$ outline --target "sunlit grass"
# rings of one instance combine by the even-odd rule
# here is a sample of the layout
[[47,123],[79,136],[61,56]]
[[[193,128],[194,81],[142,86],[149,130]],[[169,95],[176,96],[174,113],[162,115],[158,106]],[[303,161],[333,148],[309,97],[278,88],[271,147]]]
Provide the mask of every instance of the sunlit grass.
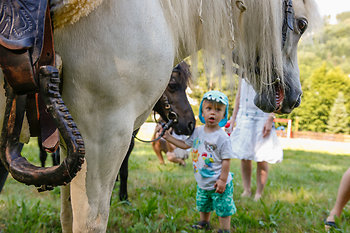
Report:
[[[239,160],[231,160],[231,170],[234,174],[234,198],[238,211],[231,219],[232,231],[239,232],[324,232],[322,222],[335,201],[338,186],[342,175],[350,165],[349,156],[345,155],[334,155],[325,153],[285,150],[283,163],[270,166],[268,182],[262,200],[256,203],[250,198],[241,198],[242,188]],[[195,232],[189,226],[198,220],[199,216],[195,208],[196,185],[190,160],[187,161],[187,166],[183,167],[166,161],[166,165],[160,165],[150,145],[137,142],[129,162],[129,200],[131,204],[119,201],[118,196],[119,188],[117,183],[112,195],[110,215],[107,232]],[[59,220],[60,208],[59,189],[50,192],[38,193],[34,187],[21,184],[9,177],[3,191],[0,195],[0,232],[62,232]],[[31,153],[30,160],[39,163],[37,146],[35,140],[25,147],[23,154],[27,156]],[[343,232],[349,232],[350,211],[346,207],[340,225]],[[214,230],[220,226],[217,217],[214,213],[211,222]],[[255,175],[256,163],[253,165],[252,191],[255,192],[256,186]],[[50,157],[47,163],[51,164]]]

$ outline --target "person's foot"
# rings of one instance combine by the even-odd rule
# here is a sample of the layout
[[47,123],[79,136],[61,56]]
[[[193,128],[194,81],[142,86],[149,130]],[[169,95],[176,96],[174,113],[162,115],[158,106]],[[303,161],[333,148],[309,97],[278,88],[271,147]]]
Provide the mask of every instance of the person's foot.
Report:
[[241,194],[241,197],[250,197],[251,196],[251,192],[245,191]]
[[180,166],[184,166],[185,167],[186,166],[186,162],[183,160],[182,159],[179,163]]
[[191,226],[193,229],[204,230],[208,230],[210,229],[210,225],[209,222],[205,221],[200,221]]
[[339,229],[335,222],[335,220],[334,215],[329,215],[324,221],[325,226],[325,230],[328,232],[331,231],[332,227],[334,229]]
[[261,194],[257,194],[256,192],[254,199],[254,201],[259,201],[261,198]]

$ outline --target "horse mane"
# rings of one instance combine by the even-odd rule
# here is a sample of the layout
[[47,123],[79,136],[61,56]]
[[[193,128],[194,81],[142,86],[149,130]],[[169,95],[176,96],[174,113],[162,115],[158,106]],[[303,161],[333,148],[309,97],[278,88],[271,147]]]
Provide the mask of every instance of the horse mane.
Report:
[[[232,30],[230,30],[229,26],[234,18],[230,17],[230,9],[227,5],[227,1],[223,0],[208,1],[196,0],[160,0],[164,13],[172,33],[175,44],[175,49],[177,53],[178,59],[182,60],[185,57],[191,55],[191,66],[193,70],[193,76],[196,76],[197,60],[197,51],[202,49],[203,56],[203,60],[206,70],[211,72],[213,77],[220,77],[221,75],[221,66],[224,59],[226,64],[232,64],[232,52],[228,49],[222,50],[222,48],[226,48],[233,40],[231,34]],[[220,69],[215,68],[220,66]]]
[[103,0],[50,0],[50,10],[53,16],[53,24],[55,29],[61,28],[68,24],[72,24],[78,21],[81,17],[86,16],[102,3]]
[[178,71],[180,74],[180,78],[179,82],[181,86],[188,86],[191,80],[192,76],[190,71],[190,67],[185,61],[181,61],[179,64],[174,67],[173,71]]
[[[213,1],[193,0],[160,0],[168,23],[172,30],[178,56],[183,56],[185,54],[194,56],[194,62],[196,62],[196,54],[199,49],[203,49],[203,58],[205,69],[211,73],[212,78],[221,77],[222,67],[222,61],[225,65],[226,76],[232,77],[233,73],[232,50],[234,54],[234,60],[238,63],[240,72],[239,76],[244,76],[254,87],[259,83],[270,84],[273,76],[272,69],[275,76],[279,76],[283,83],[283,68],[281,47],[275,45],[281,45],[283,16],[282,7],[282,1],[260,0],[217,0]],[[294,0],[297,6],[297,10],[304,10],[310,24],[314,19],[313,15],[317,15],[317,9],[314,0]],[[263,88],[272,87],[272,85],[257,85]],[[246,11],[241,7],[245,5]]]

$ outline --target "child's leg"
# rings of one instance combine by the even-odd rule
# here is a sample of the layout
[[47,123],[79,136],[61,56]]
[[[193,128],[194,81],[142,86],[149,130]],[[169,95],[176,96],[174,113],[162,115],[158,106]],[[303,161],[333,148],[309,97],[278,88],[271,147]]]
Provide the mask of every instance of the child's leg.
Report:
[[194,225],[192,225],[192,228],[199,229],[209,229],[210,227],[209,223],[211,211],[213,210],[213,205],[212,200],[210,196],[210,193],[215,191],[210,191],[204,190],[200,188],[197,186],[196,202],[197,210],[199,211],[200,215],[200,221],[198,222]]
[[260,199],[264,189],[264,187],[267,181],[268,175],[268,163],[264,161],[262,162],[258,162],[257,165],[257,188],[255,196],[255,198],[254,198],[256,201]]
[[221,230],[225,231],[229,232],[230,230],[230,222],[231,216],[226,216],[228,217],[219,217],[220,229],[223,229]]
[[241,164],[242,178],[244,191],[242,194],[243,198],[245,196],[250,196],[251,194],[251,178],[252,168],[252,164],[251,160],[241,160]]
[[200,212],[200,220],[201,222],[204,221],[209,223],[210,219],[210,216],[211,212]]
[[214,199],[214,207],[217,215],[219,216],[220,228],[219,232],[229,232],[230,230],[230,224],[231,214],[232,216],[236,212],[236,208],[233,199],[233,182],[229,182],[226,186],[225,192],[221,194],[215,193],[213,197]]
[[198,222],[194,225],[192,225],[192,228],[197,229],[203,229],[207,230],[210,229],[210,222],[209,224],[210,218],[210,214],[212,213],[208,212],[200,212],[200,221]]

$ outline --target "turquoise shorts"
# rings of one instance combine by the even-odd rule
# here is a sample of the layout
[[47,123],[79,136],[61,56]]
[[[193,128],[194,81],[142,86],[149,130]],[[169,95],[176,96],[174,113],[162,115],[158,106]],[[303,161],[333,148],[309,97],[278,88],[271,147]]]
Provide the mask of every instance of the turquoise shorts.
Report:
[[196,202],[197,208],[198,211],[207,213],[215,210],[216,214],[220,217],[225,217],[230,216],[236,213],[236,208],[235,204],[233,200],[233,183],[231,180],[231,182],[227,184],[224,193],[220,194],[219,193],[215,193],[215,189],[213,190],[204,190],[200,188],[197,186]]

